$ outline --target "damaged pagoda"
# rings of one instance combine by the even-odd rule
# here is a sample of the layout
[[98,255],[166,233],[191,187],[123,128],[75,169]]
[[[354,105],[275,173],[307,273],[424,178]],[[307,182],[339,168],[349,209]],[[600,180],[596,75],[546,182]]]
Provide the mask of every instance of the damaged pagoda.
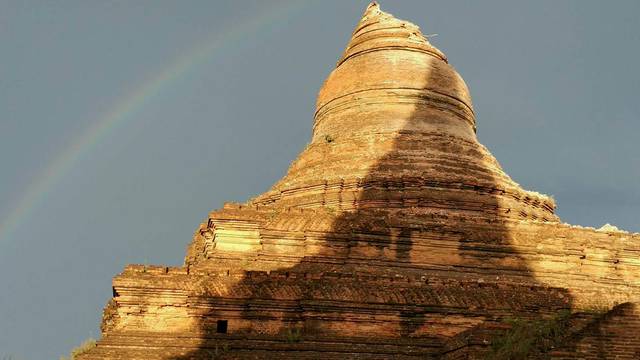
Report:
[[105,308],[100,342],[79,359],[209,359],[213,358],[376,359],[465,359],[510,356],[504,338],[520,323],[554,326],[553,339],[523,338],[531,344],[525,355],[560,359],[595,358],[638,359],[640,353],[640,236],[614,230],[602,231],[563,224],[554,213],[555,205],[551,197],[522,189],[502,169],[490,152],[477,141],[474,111],[467,86],[442,52],[432,45],[415,24],[396,19],[373,3],[367,8],[341,58],[319,91],[311,141],[290,167],[286,175],[267,192],[244,204],[227,204],[212,213],[196,231],[182,267],[129,265],[113,281],[113,298]]

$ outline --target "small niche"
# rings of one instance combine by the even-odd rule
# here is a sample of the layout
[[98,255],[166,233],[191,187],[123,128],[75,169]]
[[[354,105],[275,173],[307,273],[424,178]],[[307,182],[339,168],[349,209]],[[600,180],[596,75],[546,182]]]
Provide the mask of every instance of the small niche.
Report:
[[227,333],[228,325],[228,320],[217,320],[217,324],[216,331],[218,333]]

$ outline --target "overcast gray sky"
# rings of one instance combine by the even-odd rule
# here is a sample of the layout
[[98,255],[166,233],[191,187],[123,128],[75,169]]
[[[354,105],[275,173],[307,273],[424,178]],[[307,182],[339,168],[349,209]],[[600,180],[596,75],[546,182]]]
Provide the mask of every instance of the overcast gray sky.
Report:
[[[270,188],[309,140],[316,93],[339,56],[368,1],[59,1],[0,1],[0,266],[0,357],[11,354],[17,359],[54,359],[90,336],[97,337],[102,308],[111,295],[110,279],[128,263],[180,264],[193,232],[211,209],[221,207],[224,201],[243,201]],[[444,52],[469,85],[477,112],[478,136],[515,180],[526,188],[555,196],[558,213],[565,222],[598,227],[608,222],[631,231],[640,231],[640,121],[640,26],[638,1],[388,1],[382,1],[382,9],[419,25],[425,34],[438,33],[431,41]]]

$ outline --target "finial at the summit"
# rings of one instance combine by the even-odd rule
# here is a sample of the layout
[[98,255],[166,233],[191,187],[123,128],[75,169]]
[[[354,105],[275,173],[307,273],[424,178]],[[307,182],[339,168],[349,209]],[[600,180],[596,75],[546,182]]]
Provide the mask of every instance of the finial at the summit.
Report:
[[369,4],[365,10],[361,21],[369,18],[374,16],[378,16],[382,14],[383,13],[379,6],[378,2],[374,1]]

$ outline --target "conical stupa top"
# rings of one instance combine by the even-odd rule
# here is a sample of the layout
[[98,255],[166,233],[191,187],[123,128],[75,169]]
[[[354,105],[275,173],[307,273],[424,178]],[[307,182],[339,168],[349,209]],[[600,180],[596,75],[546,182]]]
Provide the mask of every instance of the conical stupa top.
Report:
[[378,3],[372,2],[366,9],[360,21],[353,32],[352,37],[342,57],[338,62],[338,66],[350,57],[377,49],[400,47],[417,51],[421,51],[432,55],[446,62],[446,56],[441,51],[430,44],[428,40],[421,32],[418,26],[409,22],[397,19],[392,15],[381,10]]
[[448,62],[444,54],[429,43],[417,26],[382,11],[376,3],[372,3],[365,11],[336,67],[325,81],[318,95],[311,142],[291,165],[286,176],[274,185],[272,189],[250,202],[256,205],[282,207],[331,207],[346,211],[370,209],[421,209],[425,211],[469,212],[523,219],[555,220],[554,202],[546,196],[524,190],[507,175],[487,149],[477,141],[475,130],[476,123],[470,95],[464,80]]

